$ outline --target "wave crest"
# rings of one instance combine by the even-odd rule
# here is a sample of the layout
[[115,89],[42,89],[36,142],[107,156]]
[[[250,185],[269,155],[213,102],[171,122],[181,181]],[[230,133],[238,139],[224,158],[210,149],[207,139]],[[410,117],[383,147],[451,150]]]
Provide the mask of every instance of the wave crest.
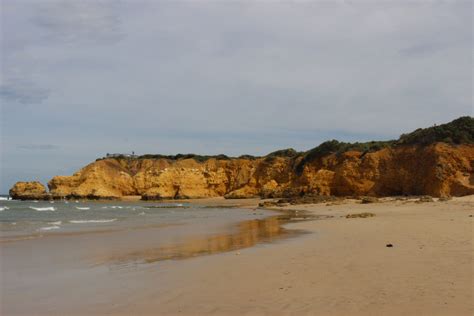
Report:
[[31,206],[28,208],[33,209],[37,211],[56,211],[56,208],[54,207],[33,207]]
[[61,228],[60,227],[56,225],[52,226],[42,227],[39,229],[42,231],[46,231],[53,230]]
[[117,220],[116,218],[112,219],[107,219],[89,220],[70,220],[69,223],[79,224],[88,223],[104,223],[113,222]]

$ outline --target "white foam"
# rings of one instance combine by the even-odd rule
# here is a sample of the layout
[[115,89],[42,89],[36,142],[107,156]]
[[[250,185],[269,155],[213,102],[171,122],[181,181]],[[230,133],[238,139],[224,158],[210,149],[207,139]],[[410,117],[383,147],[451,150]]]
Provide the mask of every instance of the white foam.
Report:
[[142,212],[137,215],[145,215],[147,213],[144,212]]
[[62,224],[62,221],[56,221],[54,222],[49,222],[47,223],[53,225],[57,226]]
[[10,197],[0,197],[0,200],[3,201],[9,201],[13,199]]
[[31,206],[28,208],[33,209],[37,211],[56,211],[56,208],[54,207],[33,207]]
[[6,207],[0,207],[0,211],[8,210],[9,208],[5,206]]
[[76,207],[76,209],[81,210],[88,210],[91,208],[89,207]]
[[89,223],[104,223],[113,222],[117,220],[117,219],[113,218],[115,219],[108,219],[90,220],[72,220],[68,222],[70,223],[78,224]]
[[40,230],[42,231],[46,231],[58,229],[61,227],[54,225],[56,226],[41,227]]
[[120,206],[110,206],[110,208],[115,209],[121,209],[124,207]]

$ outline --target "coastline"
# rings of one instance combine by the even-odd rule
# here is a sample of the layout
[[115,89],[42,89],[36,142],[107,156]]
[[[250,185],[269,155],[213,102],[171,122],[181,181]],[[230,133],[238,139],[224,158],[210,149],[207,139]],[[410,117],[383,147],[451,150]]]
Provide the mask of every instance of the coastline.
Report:
[[[178,265],[167,263],[162,266],[167,274],[160,274],[161,280],[168,284],[166,291],[151,293],[145,298],[133,297],[134,306],[123,305],[111,312],[120,314],[135,313],[139,315],[153,314],[274,315],[300,314],[307,315],[473,315],[472,265],[473,247],[472,233],[474,202],[474,195],[442,202],[416,203],[412,201],[384,201],[372,204],[360,204],[350,201],[337,205],[294,205],[291,209],[301,209],[316,215],[333,215],[333,219],[287,224],[286,228],[306,230],[313,233],[281,242],[244,249],[238,253],[229,253],[183,261]],[[344,215],[372,211],[376,217],[347,219]],[[394,244],[390,249],[385,245],[389,243]]]
[[[316,216],[332,216],[322,220],[290,222],[284,225],[285,229],[309,232],[296,238],[282,239],[269,243],[257,244],[252,247],[180,260],[165,260],[144,264],[94,264],[90,270],[76,270],[67,278],[75,283],[75,297],[70,296],[51,278],[48,287],[36,282],[37,287],[43,286],[45,292],[33,302],[24,302],[16,312],[43,314],[100,315],[106,314],[121,315],[177,315],[242,315],[320,314],[325,315],[471,315],[473,311],[472,264],[473,255],[472,218],[474,207],[474,195],[445,201],[418,203],[414,200],[381,199],[380,203],[362,204],[354,199],[330,203],[295,205],[269,208],[275,211],[290,210]],[[259,200],[226,200],[219,198],[208,200],[191,200],[197,203],[244,207],[254,210]],[[345,218],[349,214],[356,214],[365,212],[374,213],[374,218]],[[15,314],[14,310],[3,307],[5,314]],[[61,293],[59,298],[50,295]]]

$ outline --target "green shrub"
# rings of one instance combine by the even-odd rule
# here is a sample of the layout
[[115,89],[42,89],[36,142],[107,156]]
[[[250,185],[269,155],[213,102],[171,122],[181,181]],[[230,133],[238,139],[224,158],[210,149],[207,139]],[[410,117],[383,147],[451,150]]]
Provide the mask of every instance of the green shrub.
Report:
[[387,147],[391,147],[395,142],[394,140],[386,141],[374,141],[362,143],[357,142],[355,143],[350,143],[340,142],[336,140],[330,140],[332,141],[327,141],[316,147],[304,153],[303,157],[296,167],[296,171],[300,173],[302,172],[305,165],[321,157],[331,154],[340,154],[349,151],[358,151],[364,153],[377,151]]
[[467,116],[461,117],[449,123],[422,129],[422,127],[409,134],[402,134],[396,144],[405,145],[419,144],[426,145],[438,142],[443,142],[451,144],[474,144],[474,118]]

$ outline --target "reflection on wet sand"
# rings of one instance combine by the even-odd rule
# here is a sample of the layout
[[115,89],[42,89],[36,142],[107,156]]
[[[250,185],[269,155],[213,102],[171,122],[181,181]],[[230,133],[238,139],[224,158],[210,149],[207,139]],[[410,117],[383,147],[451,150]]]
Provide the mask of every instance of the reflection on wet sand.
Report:
[[305,233],[301,231],[284,229],[282,225],[291,221],[296,221],[316,219],[307,215],[303,216],[294,212],[289,212],[283,215],[275,216],[259,219],[247,220],[231,226],[228,232],[204,237],[186,238],[173,244],[154,248],[143,249],[129,253],[107,257],[102,263],[121,265],[140,263],[149,263],[171,259],[183,259],[198,256],[240,249],[253,246],[259,243],[273,241],[295,235]]

